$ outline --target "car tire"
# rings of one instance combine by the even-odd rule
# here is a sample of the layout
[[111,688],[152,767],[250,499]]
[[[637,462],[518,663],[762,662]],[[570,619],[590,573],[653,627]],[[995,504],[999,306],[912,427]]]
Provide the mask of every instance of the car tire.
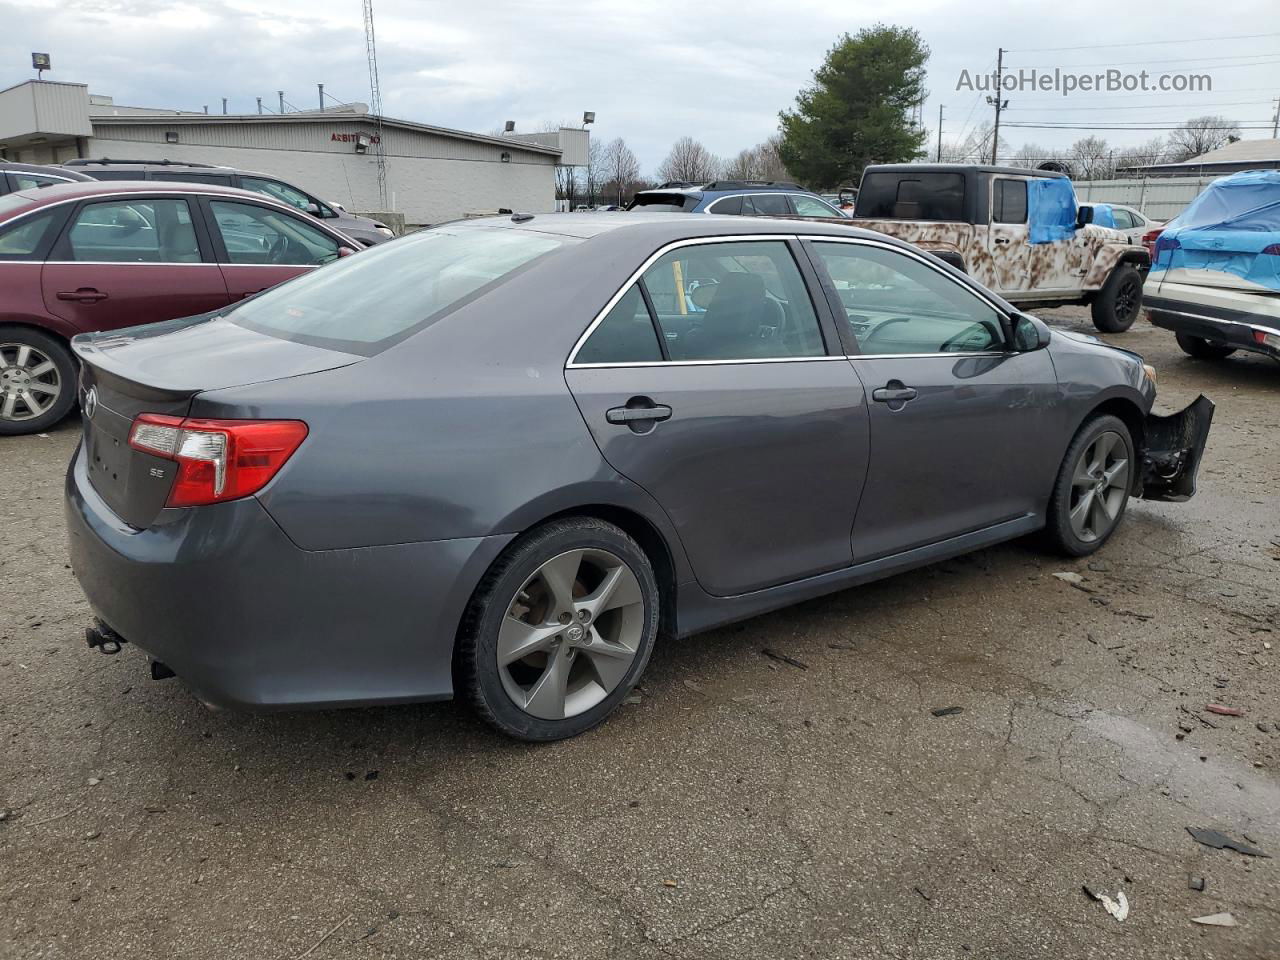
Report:
[[1212,360],[1222,359],[1236,352],[1236,348],[1222,344],[1203,338],[1180,333],[1176,333],[1176,340],[1182,352],[1199,359]]
[[637,542],[617,526],[591,516],[555,520],[520,537],[498,558],[477,587],[461,625],[455,657],[455,678],[458,692],[467,697],[480,717],[505,735],[528,741],[553,741],[578,735],[601,723],[631,691],[646,667],[659,626],[660,596],[651,562]]
[[[1098,550],[1114,532],[1123,516],[1134,481],[1134,471],[1138,469],[1132,437],[1124,422],[1113,415],[1097,415],[1087,420],[1080,428],[1067,448],[1052,491],[1047,512],[1046,534],[1050,546],[1057,551],[1073,557],[1087,556]],[[1123,469],[1115,469],[1122,459]]]
[[[77,370],[75,360],[63,341],[39,329],[17,325],[0,325],[0,435],[16,435],[43,432],[61,421],[75,405]],[[38,409],[34,412],[30,404],[33,399]],[[56,386],[56,394],[46,391]]]
[[1091,312],[1094,325],[1099,331],[1107,333],[1119,333],[1128,330],[1136,320],[1141,310],[1142,298],[1142,278],[1139,272],[1131,263],[1121,263],[1116,266],[1091,304]]

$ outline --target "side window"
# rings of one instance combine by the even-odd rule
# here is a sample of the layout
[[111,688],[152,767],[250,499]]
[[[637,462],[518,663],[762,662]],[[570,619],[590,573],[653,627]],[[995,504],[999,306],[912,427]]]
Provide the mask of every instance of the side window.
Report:
[[37,189],[69,182],[57,177],[34,174],[18,171],[12,171],[8,174],[13,181],[15,190]]
[[1116,228],[1124,230],[1133,228],[1135,226],[1134,219],[1128,211],[1118,208],[1113,208],[1113,214]]
[[996,179],[993,184],[992,219],[994,223],[1020,224],[1027,222],[1027,181],[1007,179]]
[[784,194],[777,193],[775,194],[756,194],[751,196],[750,200],[756,215],[790,215],[791,211],[787,198]]
[[690,245],[672,250],[657,260],[643,276],[671,360],[733,360],[822,356],[826,353],[816,315],[799,270],[784,241],[751,241]]
[[179,199],[141,199],[108,201],[87,204],[79,211],[68,233],[69,259],[78,261],[156,263],[197,263],[201,257],[187,201]]
[[158,181],[198,183],[203,184],[216,184],[226,186],[232,186],[232,180],[231,175],[188,172],[152,171],[150,179]]
[[721,215],[741,215],[743,212],[743,199],[740,195],[719,199],[711,205],[708,212]]
[[209,205],[226,249],[229,263],[236,264],[319,265],[338,258],[339,243],[324,233],[299,218],[265,206],[233,201],[211,200]]
[[296,189],[279,181],[269,179],[252,177],[241,175],[241,188],[262,194],[271,198],[285,203],[301,211],[305,212],[308,206],[313,202],[307,195]]
[[638,285],[634,285],[613,307],[578,351],[574,363],[629,363],[661,361],[663,358],[653,323]]
[[858,218],[881,219],[917,219],[965,222],[965,179],[962,173],[932,173],[908,174],[892,172],[872,172],[864,175],[857,197],[855,214]]
[[838,210],[823,201],[813,197],[794,193],[790,198],[797,215],[807,217],[839,218],[841,215]]
[[50,211],[25,218],[16,224],[0,232],[0,260],[31,260],[49,237],[49,233],[56,220],[56,211]]
[[979,352],[1004,349],[1004,339],[998,312],[974,294],[936,270],[903,253],[863,244],[816,242],[811,246],[827,269],[845,311],[846,330],[858,344],[861,355]]

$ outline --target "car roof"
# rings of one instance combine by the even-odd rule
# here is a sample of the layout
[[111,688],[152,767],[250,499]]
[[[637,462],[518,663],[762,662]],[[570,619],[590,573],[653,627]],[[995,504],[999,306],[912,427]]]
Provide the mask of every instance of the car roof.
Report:
[[745,182],[734,185],[728,185],[722,182],[712,181],[707,183],[666,186],[661,186],[637,192],[639,194],[678,194],[692,196],[730,195],[769,192],[778,192],[811,194],[813,191],[791,182]]
[[113,160],[109,158],[89,159],[69,163],[72,168],[78,170],[136,169],[155,170],[170,170],[174,169],[188,171],[198,170],[212,173],[241,172],[238,168],[222,165],[216,165],[204,163],[163,160]]
[[1054,171],[997,165],[969,163],[908,163],[904,164],[883,164],[867,166],[863,174],[888,172],[903,173],[958,173],[968,172],[987,173],[1053,179],[1069,179],[1065,174]]
[[539,214],[518,221],[505,215],[453,221],[437,228],[462,229],[513,229],[584,239],[607,235],[625,235],[655,239],[659,244],[677,240],[720,236],[765,235],[827,235],[843,238],[861,238],[891,241],[887,235],[855,227],[851,219],[844,222],[773,217],[750,217],[710,214],[691,217],[682,213],[649,213],[634,211],[598,211],[590,217],[572,213],[556,214]]

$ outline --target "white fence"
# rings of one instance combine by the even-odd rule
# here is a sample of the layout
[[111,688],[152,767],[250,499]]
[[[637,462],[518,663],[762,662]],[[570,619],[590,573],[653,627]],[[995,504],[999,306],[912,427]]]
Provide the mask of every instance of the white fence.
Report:
[[1074,188],[1081,203],[1107,203],[1122,204],[1136,208],[1149,218],[1158,221],[1167,221],[1181,212],[1217,176],[1125,179],[1074,182]]

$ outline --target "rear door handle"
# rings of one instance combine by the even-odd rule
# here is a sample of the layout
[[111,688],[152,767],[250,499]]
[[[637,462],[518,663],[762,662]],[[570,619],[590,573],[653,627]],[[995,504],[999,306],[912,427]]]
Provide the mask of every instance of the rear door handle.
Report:
[[73,291],[60,291],[56,293],[56,297],[60,300],[87,303],[96,302],[102,300],[107,299],[108,295],[99,291],[95,288],[83,287]]
[[1010,243],[1010,238],[997,237],[994,241],[995,244],[1001,245],[1005,245]]
[[918,396],[918,392],[915,388],[907,387],[895,381],[888,386],[874,390],[872,396],[874,401],[892,404],[896,403],[901,404],[914,399]]
[[649,403],[651,405],[632,405],[612,408],[606,411],[606,420],[612,424],[623,424],[642,423],[648,421],[665,421],[672,416],[672,407],[665,405]]

